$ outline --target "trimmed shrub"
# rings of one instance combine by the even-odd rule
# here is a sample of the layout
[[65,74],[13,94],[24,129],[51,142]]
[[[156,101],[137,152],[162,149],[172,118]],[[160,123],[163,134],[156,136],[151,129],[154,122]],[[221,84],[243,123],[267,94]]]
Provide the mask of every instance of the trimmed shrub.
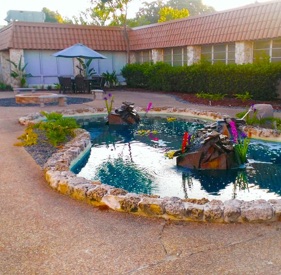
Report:
[[203,61],[200,63],[189,66],[175,67],[163,62],[138,64],[129,64],[122,68],[122,76],[127,80],[128,87],[145,88],[152,90],[157,90],[171,92],[194,93],[194,94],[202,92],[213,94],[225,94],[229,97],[234,97],[238,94],[243,94],[247,91],[252,99],[261,100],[270,100],[276,98],[277,94],[277,87],[281,79],[281,63],[271,63],[265,62],[254,64],[245,64],[241,65],[233,64],[223,64],[219,63],[212,65],[207,62]]

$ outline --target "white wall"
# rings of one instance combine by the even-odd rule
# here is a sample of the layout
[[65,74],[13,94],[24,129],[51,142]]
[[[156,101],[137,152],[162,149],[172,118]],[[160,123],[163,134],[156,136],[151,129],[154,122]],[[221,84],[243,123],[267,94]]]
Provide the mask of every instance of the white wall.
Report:
[[[24,50],[24,56],[25,62],[28,63],[26,68],[26,72],[32,74],[32,77],[28,78],[27,81],[29,85],[53,85],[54,83],[58,83],[58,76],[69,76],[74,77],[76,72],[75,68],[74,59],[70,58],[64,58],[60,57],[58,58],[51,55],[56,51],[40,50]],[[111,73],[115,70],[118,75],[121,74],[121,70],[126,63],[126,53],[120,52],[99,52],[103,55],[107,57],[106,59],[96,60],[92,61],[91,65],[95,70],[97,74],[101,75],[102,73],[107,71]]]

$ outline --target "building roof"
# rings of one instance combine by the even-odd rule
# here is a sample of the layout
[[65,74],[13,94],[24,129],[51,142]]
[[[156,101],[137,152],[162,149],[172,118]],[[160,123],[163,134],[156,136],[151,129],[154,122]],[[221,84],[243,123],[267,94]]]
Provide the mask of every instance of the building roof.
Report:
[[89,26],[68,24],[48,23],[17,22],[12,22],[6,27],[0,29],[0,50],[8,49],[12,48],[13,49],[48,50],[60,50],[78,43],[82,43],[95,50],[112,51],[125,51],[125,41],[123,28],[117,27],[109,27]]
[[182,46],[189,45],[197,45],[223,43],[264,39],[268,39],[277,37],[281,37],[281,1],[274,1],[270,2],[260,3],[249,5],[235,9],[194,17],[189,17],[184,19],[146,26],[134,28],[130,36],[130,41],[131,49],[139,50]]
[[[204,15],[166,22],[159,24],[155,24],[129,29],[130,51],[183,46],[208,44],[225,43],[240,41],[248,41],[281,37],[281,0],[277,0],[269,2],[259,3],[249,5],[235,9]],[[61,50],[76,43],[82,43],[95,50],[104,51],[126,51],[126,44],[123,27],[107,27],[46,23],[16,22],[12,22],[6,27],[0,30],[0,50],[11,49]]]

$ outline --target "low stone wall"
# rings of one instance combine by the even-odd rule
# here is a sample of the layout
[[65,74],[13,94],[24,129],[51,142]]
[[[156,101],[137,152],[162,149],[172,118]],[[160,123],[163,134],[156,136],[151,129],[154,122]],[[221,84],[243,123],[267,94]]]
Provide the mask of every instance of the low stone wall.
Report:
[[[125,190],[104,184],[98,181],[93,181],[77,176],[69,170],[74,161],[75,161],[90,148],[91,144],[89,132],[81,129],[76,130],[76,137],[65,145],[63,149],[53,155],[47,162],[44,167],[45,177],[50,186],[59,192],[78,200],[82,200],[94,206],[124,212],[133,213],[139,215],[157,217],[166,219],[187,221],[204,222],[229,223],[256,222],[266,222],[281,221],[281,199],[273,200],[268,200],[242,201],[234,199],[223,202],[218,200],[209,201],[205,199],[198,200],[194,199],[182,199],[175,197],[170,197],[160,198],[159,196],[141,195],[129,193]],[[106,111],[95,109],[84,109],[86,110],[66,111],[62,112],[66,115],[86,115]],[[26,117],[20,118],[20,123],[25,125],[30,122],[40,118],[40,114],[36,113]],[[216,119],[221,118],[218,114],[209,112],[210,117]],[[193,111],[187,110],[183,113],[190,115]],[[172,109],[172,112],[181,113],[183,111]],[[157,112],[169,111],[161,109]],[[207,115],[203,111],[203,116]]]
[[[47,103],[59,102],[59,106],[65,106],[66,104],[66,96],[62,95],[47,93],[27,93],[25,94],[17,94],[15,95],[15,99],[16,103],[21,104],[40,104],[41,107],[45,107],[43,106]],[[29,88],[25,88],[28,90],[29,90]]]

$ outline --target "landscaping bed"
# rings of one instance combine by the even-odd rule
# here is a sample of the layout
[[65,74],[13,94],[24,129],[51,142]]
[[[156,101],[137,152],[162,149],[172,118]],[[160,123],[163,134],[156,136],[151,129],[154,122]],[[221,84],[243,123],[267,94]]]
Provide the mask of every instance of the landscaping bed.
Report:
[[274,110],[280,111],[281,109],[281,99],[279,99],[268,101],[248,100],[244,101],[243,103],[240,99],[232,98],[225,97],[225,98],[219,100],[215,100],[211,101],[207,99],[202,98],[198,98],[195,94],[172,93],[168,93],[178,97],[181,99],[191,103],[203,105],[210,105],[215,106],[236,107],[243,107],[247,108],[254,104],[270,104],[273,106]]

